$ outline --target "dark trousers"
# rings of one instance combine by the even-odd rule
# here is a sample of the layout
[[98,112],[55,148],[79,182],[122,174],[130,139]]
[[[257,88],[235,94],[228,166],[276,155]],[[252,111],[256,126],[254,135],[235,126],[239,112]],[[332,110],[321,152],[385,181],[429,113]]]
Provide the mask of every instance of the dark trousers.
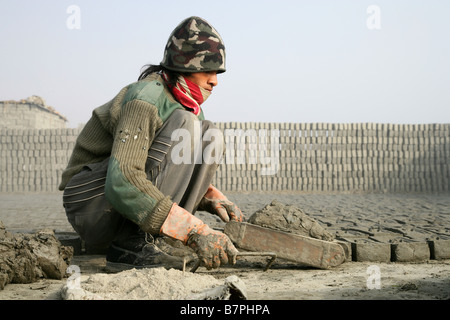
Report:
[[[193,214],[212,180],[224,153],[224,142],[222,133],[209,121],[200,121],[190,112],[183,110],[176,110],[172,114],[158,131],[149,150],[145,168],[148,178],[163,194],[171,196],[173,201]],[[110,205],[104,196],[104,190],[109,158],[101,162],[87,165],[68,182],[63,194],[63,202],[69,222],[88,246],[98,248],[107,248],[112,241],[121,240],[140,232],[138,226],[125,218]]]

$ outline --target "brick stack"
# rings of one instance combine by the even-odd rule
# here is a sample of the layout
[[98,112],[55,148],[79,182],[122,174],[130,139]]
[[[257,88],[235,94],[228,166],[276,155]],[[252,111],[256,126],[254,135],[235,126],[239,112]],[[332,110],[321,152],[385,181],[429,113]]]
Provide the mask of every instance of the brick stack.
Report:
[[[373,192],[448,192],[450,183],[450,124],[405,124],[354,123],[346,124],[324,123],[280,123],[229,122],[216,124],[224,133],[227,151],[213,182],[220,189],[226,191],[310,191],[331,192],[352,191]],[[0,129],[0,192],[56,191],[62,171],[66,166],[78,134],[79,129]]]
[[66,128],[67,119],[56,111],[51,107],[46,105],[45,101],[41,98],[37,96],[33,96],[24,100],[16,101],[0,101],[0,128],[21,129],[47,129]]
[[[226,156],[215,179],[216,184],[226,190],[263,191],[293,190],[300,191],[333,191],[398,192],[442,192],[449,191],[450,165],[450,124],[429,124],[407,125],[367,123],[338,124],[328,123],[218,123],[219,128],[224,130],[227,147],[231,146],[232,150],[227,152]],[[273,138],[266,139],[268,150],[278,149],[277,156],[278,167],[276,173],[267,175],[261,174],[261,170],[268,167],[259,156],[260,138],[266,135]],[[238,163],[236,154],[238,141],[245,139],[245,150],[240,152],[246,156],[245,163]],[[255,164],[248,161],[253,153],[259,155]]]
[[77,129],[32,129],[28,130],[18,129],[0,129],[0,192],[47,192],[56,191],[59,183],[61,175],[67,164],[79,132]]

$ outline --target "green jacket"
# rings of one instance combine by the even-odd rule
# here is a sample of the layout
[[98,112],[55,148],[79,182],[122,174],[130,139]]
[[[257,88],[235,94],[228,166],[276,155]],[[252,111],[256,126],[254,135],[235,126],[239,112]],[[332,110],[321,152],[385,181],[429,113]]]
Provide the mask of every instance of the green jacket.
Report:
[[[71,178],[81,170],[87,164],[98,162],[110,157],[105,187],[105,196],[112,206],[124,216],[139,225],[141,229],[152,234],[158,234],[173,204],[169,196],[163,194],[146,178],[145,165],[149,149],[155,136],[155,132],[160,128],[174,110],[185,108],[175,100],[162,79],[158,74],[152,74],[142,80],[131,84],[122,89],[114,99],[94,110],[92,116],[79,135],[67,167],[62,175],[62,181],[58,189],[63,190]],[[203,120],[203,112],[198,117]]]

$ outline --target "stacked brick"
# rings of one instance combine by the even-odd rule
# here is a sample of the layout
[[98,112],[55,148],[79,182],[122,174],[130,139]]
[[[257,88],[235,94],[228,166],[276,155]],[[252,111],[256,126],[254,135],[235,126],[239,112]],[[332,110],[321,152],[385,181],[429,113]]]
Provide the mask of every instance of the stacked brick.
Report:
[[59,183],[62,172],[66,167],[77,136],[80,131],[77,129],[0,129],[0,192],[51,192],[56,191]]
[[[310,191],[333,192],[341,191],[384,192],[448,192],[450,183],[450,124],[422,124],[410,125],[367,123],[338,124],[330,123],[244,123],[228,122],[216,124],[224,133],[227,151],[213,182],[219,188],[225,191]],[[0,130],[0,192],[56,191],[62,172],[68,163],[79,129],[4,129]]]
[[262,175],[261,170],[267,167],[261,159],[257,159],[256,163],[231,161],[238,158],[228,151],[214,182],[224,190],[261,191],[295,190],[300,191],[352,191],[375,192],[449,192],[450,174],[450,124],[424,124],[410,125],[367,123],[337,124],[329,123],[219,123],[218,127],[224,130],[227,145],[236,148],[237,140],[245,138],[247,142],[245,151],[246,159],[261,146],[259,134],[256,138],[256,147],[248,137],[252,131],[273,137],[264,141],[267,145],[267,150],[279,149],[277,154],[278,166],[274,174]]
[[21,129],[62,128],[66,128],[67,119],[54,110],[52,107],[46,105],[42,98],[35,96],[33,96],[25,100],[15,101],[0,101],[0,128]]

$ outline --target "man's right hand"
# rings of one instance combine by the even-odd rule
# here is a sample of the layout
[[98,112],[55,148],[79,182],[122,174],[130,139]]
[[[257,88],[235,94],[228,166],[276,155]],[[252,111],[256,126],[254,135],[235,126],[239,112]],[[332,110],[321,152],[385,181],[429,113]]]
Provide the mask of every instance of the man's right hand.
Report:
[[194,249],[202,263],[207,269],[217,268],[222,264],[230,263],[235,264],[238,251],[234,246],[229,238],[223,233],[214,230],[180,206],[174,203],[164,223],[161,228],[160,233],[175,239],[181,240],[186,245]]
[[194,232],[191,233],[187,242],[187,245],[195,251],[201,260],[201,264],[207,268],[208,270],[212,268],[217,268],[221,265],[229,263],[234,265],[236,262],[236,257],[238,252],[228,237],[223,233],[214,230],[205,224],[205,225]]

